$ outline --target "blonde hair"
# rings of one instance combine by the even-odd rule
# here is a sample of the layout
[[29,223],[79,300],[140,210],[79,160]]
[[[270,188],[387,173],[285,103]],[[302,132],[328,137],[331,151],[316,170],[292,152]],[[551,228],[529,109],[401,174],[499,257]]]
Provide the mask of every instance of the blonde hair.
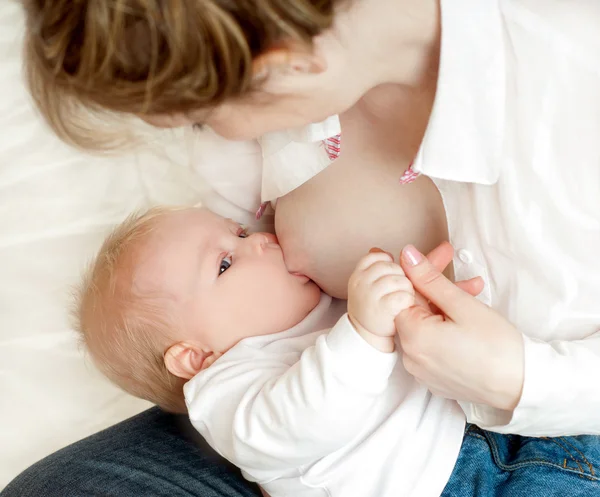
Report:
[[169,337],[173,335],[179,325],[170,297],[159,292],[142,292],[134,287],[135,267],[140,248],[156,226],[160,217],[175,209],[165,208],[154,208],[144,212],[131,215],[107,237],[94,260],[87,270],[75,296],[74,316],[80,337],[95,363],[104,375],[128,393],[155,403],[165,410],[173,412],[186,412],[183,391],[184,381],[169,372],[164,363],[164,353],[170,344]]
[[175,113],[216,106],[225,100],[240,96],[253,88],[252,61],[283,39],[293,39],[308,43],[333,23],[333,5],[342,0],[189,0],[25,0],[27,19],[25,54],[26,73],[31,93],[45,119],[59,136],[70,143],[86,147],[94,146],[94,138],[81,112],[106,110],[143,116]]

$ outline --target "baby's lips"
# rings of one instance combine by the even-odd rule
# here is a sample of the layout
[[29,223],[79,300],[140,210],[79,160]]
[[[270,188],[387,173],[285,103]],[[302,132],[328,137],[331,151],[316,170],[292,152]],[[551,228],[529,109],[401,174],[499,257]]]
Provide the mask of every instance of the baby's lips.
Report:
[[290,275],[295,276],[299,278],[303,278],[307,281],[310,281],[310,278],[300,271],[296,271],[291,269],[285,256],[285,254],[282,250],[284,266]]
[[290,274],[294,276],[304,280],[308,282],[309,280],[310,282],[310,278],[302,273],[296,272],[290,272]]
[[301,272],[295,271],[291,271],[288,269],[289,274],[293,276],[297,277],[301,279],[305,279],[306,281],[310,281],[310,278],[303,273]]
[[277,238],[276,235],[269,233],[263,233],[269,244],[271,244],[279,246],[279,243]]

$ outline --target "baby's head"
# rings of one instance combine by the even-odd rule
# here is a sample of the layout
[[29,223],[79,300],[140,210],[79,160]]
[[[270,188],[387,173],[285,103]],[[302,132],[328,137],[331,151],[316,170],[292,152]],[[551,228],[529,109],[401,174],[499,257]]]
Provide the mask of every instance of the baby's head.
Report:
[[297,324],[318,304],[320,289],[305,276],[292,274],[287,270],[281,249],[274,235],[263,233],[248,234],[240,225],[202,208],[174,209],[161,208],[128,218],[107,238],[86,275],[78,295],[76,314],[83,340],[96,364],[111,380],[130,393],[155,403],[169,411],[185,412],[182,385],[244,338],[280,332]]

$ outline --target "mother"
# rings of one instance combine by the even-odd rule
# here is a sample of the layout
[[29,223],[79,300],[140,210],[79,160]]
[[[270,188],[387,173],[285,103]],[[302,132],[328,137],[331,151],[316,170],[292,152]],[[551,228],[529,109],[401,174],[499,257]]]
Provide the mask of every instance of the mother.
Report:
[[[404,313],[398,320],[407,368],[434,391],[460,401],[469,421],[495,431],[532,435],[600,434],[600,340],[600,267],[596,259],[600,244],[600,124],[600,8],[596,1],[522,0],[275,0],[236,2],[221,0],[114,0],[110,2],[31,0],[29,4],[28,66],[33,94],[46,118],[63,137],[90,144],[72,113],[80,106],[134,114],[157,125],[179,126],[202,122],[228,138],[252,138],[268,131],[299,126],[341,113],[347,142],[346,123],[357,123],[351,138],[362,138],[378,163],[397,164],[399,175],[412,160],[414,169],[433,178],[444,199],[451,242],[460,249],[454,265],[458,280],[480,275],[487,283],[481,298],[504,317],[455,289],[415,251],[404,252],[405,268],[416,287],[446,313],[447,320],[430,319],[424,312]],[[8,495],[50,495],[107,493],[107,487],[120,489],[122,495],[251,495],[254,490],[237,479],[227,466],[206,466],[198,474],[197,448],[179,437],[170,418],[151,412],[62,452],[26,472],[6,491]],[[309,193],[322,187],[317,180],[292,193],[298,199],[310,194],[312,208],[299,211],[283,204],[279,215],[304,216],[328,226],[328,239],[337,240],[333,197]],[[302,265],[302,258],[316,261],[313,270],[326,280],[335,247],[301,238],[304,245],[290,261]],[[343,158],[355,172],[365,160],[360,141],[350,142]]]

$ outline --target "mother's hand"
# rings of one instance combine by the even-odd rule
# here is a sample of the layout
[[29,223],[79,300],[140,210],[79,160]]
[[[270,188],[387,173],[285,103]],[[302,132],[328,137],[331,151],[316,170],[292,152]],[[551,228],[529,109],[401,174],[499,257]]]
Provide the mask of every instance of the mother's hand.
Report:
[[[402,252],[401,265],[417,291],[425,297],[442,312],[437,313],[427,306],[415,306],[401,313],[396,319],[396,326],[399,334],[405,368],[436,395],[457,400],[489,405],[498,409],[511,410],[518,404],[522,391],[524,372],[524,356],[522,335],[515,327],[497,313],[445,278],[436,266],[409,245]],[[445,258],[453,251],[449,243],[444,243],[435,250]]]

